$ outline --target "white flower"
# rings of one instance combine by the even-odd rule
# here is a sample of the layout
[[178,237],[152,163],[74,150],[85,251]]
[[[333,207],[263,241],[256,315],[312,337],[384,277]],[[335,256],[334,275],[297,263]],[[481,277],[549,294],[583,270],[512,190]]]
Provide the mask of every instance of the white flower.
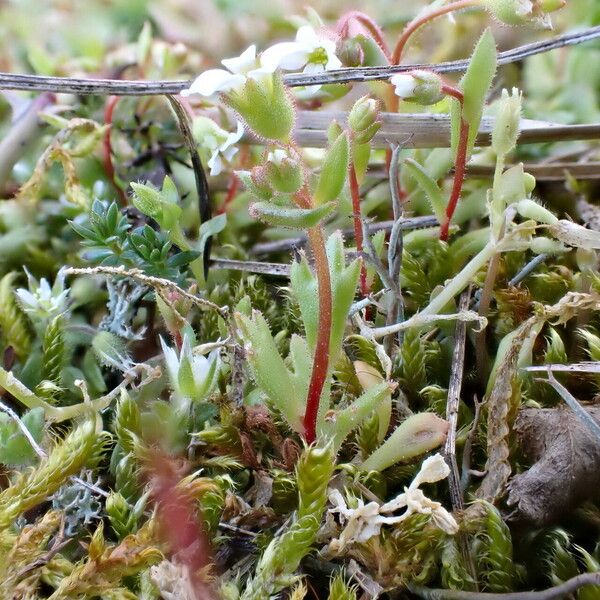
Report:
[[413,76],[408,74],[400,73],[393,75],[390,79],[390,83],[395,86],[395,94],[401,98],[413,98],[416,88],[417,82]]
[[195,400],[201,400],[208,396],[214,388],[217,381],[219,361],[218,350],[213,352],[207,357],[193,353],[188,336],[184,336],[182,347],[178,356],[176,350],[168,346],[161,337],[160,341],[164,355],[167,370],[173,390],[180,397],[186,397]]
[[22,288],[15,290],[15,293],[21,303],[23,310],[38,320],[49,320],[65,312],[68,308],[69,290],[65,289],[64,280],[64,274],[61,269],[58,273],[52,288],[44,277],[38,282],[25,267],[28,280],[28,284],[29,290]]
[[267,162],[271,162],[279,166],[281,165],[284,160],[288,158],[288,154],[283,150],[278,148],[273,151],[268,153]]
[[238,121],[236,132],[228,133],[223,143],[213,150],[212,155],[207,164],[210,169],[210,175],[215,176],[222,172],[225,166],[225,163],[229,163],[238,151],[238,148],[234,146],[241,138],[244,132],[244,128],[242,123]]
[[227,59],[221,61],[227,70],[223,69],[211,69],[203,72],[195,79],[189,88],[181,91],[181,96],[188,96],[195,94],[207,97],[211,97],[218,93],[225,93],[234,90],[240,89],[245,83],[248,77],[255,79],[259,79],[266,74],[265,70],[258,67],[256,56],[256,46],[252,45],[238,57]]
[[244,132],[244,128],[242,122],[237,122],[237,127],[235,132],[229,132],[221,128],[211,119],[202,116],[194,118],[193,127],[193,135],[201,147],[210,157],[207,163],[210,169],[210,175],[214,176],[221,173],[226,163],[230,162],[238,151],[235,145],[241,138]]
[[294,42],[284,42],[273,45],[263,52],[260,59],[261,65],[265,70],[273,72],[278,68],[289,71],[298,71],[302,69],[304,73],[318,73],[324,71],[338,69],[343,65],[335,53],[335,44],[332,40],[318,36],[313,28],[307,25],[299,28]]
[[[429,514],[436,525],[446,533],[452,535],[458,531],[458,525],[453,517],[441,504],[426,497],[419,486],[425,483],[433,483],[448,477],[450,470],[440,453],[426,459],[423,463],[420,470],[408,488],[393,500],[382,505],[375,502],[371,502],[365,505],[361,499],[357,500],[358,504],[357,508],[349,509],[341,493],[337,490],[332,490],[328,498],[333,505],[329,512],[340,514],[341,525],[345,525],[338,539],[331,540],[328,548],[329,552],[336,554],[340,552],[348,545],[352,543],[364,543],[372,537],[379,535],[382,525],[392,525],[402,522],[414,513]],[[401,516],[382,516],[396,511],[403,508],[407,509]]]

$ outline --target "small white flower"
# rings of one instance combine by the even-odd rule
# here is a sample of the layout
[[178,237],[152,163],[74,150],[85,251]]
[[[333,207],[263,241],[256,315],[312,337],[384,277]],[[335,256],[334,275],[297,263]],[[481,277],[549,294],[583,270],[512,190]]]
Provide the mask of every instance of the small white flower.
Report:
[[238,121],[237,128],[235,132],[228,133],[224,141],[218,147],[214,149],[212,155],[207,164],[210,169],[210,175],[215,176],[221,173],[225,167],[232,159],[234,155],[238,152],[238,148],[234,145],[242,138],[244,132],[244,128],[242,123]]
[[223,69],[211,69],[203,72],[195,79],[188,89],[182,90],[181,95],[186,96],[197,94],[206,97],[211,97],[218,93],[225,93],[239,89],[244,85],[248,77],[255,79],[259,79],[266,74],[264,70],[258,67],[256,55],[256,46],[252,45],[238,57],[227,59],[221,61],[227,70]]
[[278,148],[273,151],[268,153],[267,160],[268,161],[280,166],[284,160],[288,158],[288,154],[283,150]]
[[219,362],[218,350],[211,352],[208,358],[202,355],[196,354],[192,350],[189,338],[185,335],[179,357],[175,349],[169,347],[161,336],[160,341],[164,356],[167,370],[173,390],[180,397],[186,397],[195,400],[202,400],[210,394],[216,384]]
[[417,86],[417,82],[413,76],[408,74],[401,73],[393,75],[390,79],[390,83],[395,86],[395,94],[401,98],[405,98],[405,99],[414,97],[415,91]]
[[343,65],[335,53],[336,45],[332,40],[319,36],[312,27],[306,25],[299,28],[294,42],[284,42],[276,44],[266,49],[261,55],[261,65],[265,70],[273,72],[278,68],[289,71],[297,71],[301,70],[305,73],[317,73],[330,70],[338,69]]
[[19,288],[14,291],[24,310],[34,318],[41,320],[49,320],[65,312],[68,308],[69,294],[69,290],[65,289],[64,280],[64,274],[61,269],[58,273],[52,288],[44,277],[38,282],[25,267],[29,289]]

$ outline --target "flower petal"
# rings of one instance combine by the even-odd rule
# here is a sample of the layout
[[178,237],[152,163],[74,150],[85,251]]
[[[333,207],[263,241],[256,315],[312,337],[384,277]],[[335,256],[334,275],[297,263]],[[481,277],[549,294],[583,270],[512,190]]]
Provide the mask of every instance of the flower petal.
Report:
[[213,96],[216,92],[226,92],[236,87],[243,85],[245,78],[244,76],[230,73],[222,69],[212,69],[204,72],[198,76],[187,90],[182,90],[181,95],[186,96],[197,94],[207,97]]
[[222,64],[233,74],[244,74],[256,65],[256,45],[251,45],[238,57],[221,60]]
[[410,75],[400,73],[395,75],[390,78],[390,83],[395,86],[395,94],[402,98],[413,98],[417,83],[414,77]]
[[261,55],[261,66],[266,69],[272,72],[279,68],[286,70],[296,70],[302,68],[306,63],[308,59],[308,52],[304,46],[296,42],[283,42],[274,45],[266,49]]
[[299,28],[296,35],[296,42],[302,45],[309,51],[311,51],[322,46],[322,41],[319,37],[314,28],[308,25],[304,25]]
[[207,164],[210,169],[210,175],[213,176],[219,175],[224,169],[224,164],[219,151],[215,150],[211,157],[208,161]]

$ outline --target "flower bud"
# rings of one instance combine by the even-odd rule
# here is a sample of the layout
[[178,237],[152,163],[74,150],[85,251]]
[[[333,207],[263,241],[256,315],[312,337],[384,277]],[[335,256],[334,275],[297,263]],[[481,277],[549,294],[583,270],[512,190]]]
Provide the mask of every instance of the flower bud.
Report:
[[409,72],[396,74],[390,78],[391,84],[395,86],[395,94],[405,100],[415,102],[424,105],[430,105],[435,104],[444,98],[444,94],[442,90],[443,84],[441,77],[435,73],[429,71],[419,70],[414,70]]
[[547,237],[537,237],[532,240],[530,246],[531,251],[536,254],[549,254],[551,255],[564,253],[568,250],[563,244],[555,240],[553,240]]
[[552,29],[552,25],[548,13],[553,12],[561,8],[566,4],[566,0],[484,0],[485,8],[497,19],[501,22],[508,25],[531,25],[543,29]]
[[492,147],[497,156],[503,156],[509,153],[516,145],[519,134],[519,130],[521,113],[521,93],[514,87],[511,94],[505,89],[502,91],[502,95],[492,134]]
[[261,138],[286,142],[288,141],[293,127],[295,114],[293,102],[284,85],[280,73],[268,74],[256,79],[248,78],[243,87],[232,91],[224,95],[224,101],[235,110],[252,130]]
[[265,175],[267,182],[275,191],[286,194],[293,194],[299,191],[304,183],[304,176],[302,168],[299,162],[280,149],[278,149],[268,154],[268,161],[265,166]]
[[357,67],[362,65],[365,57],[364,51],[359,41],[353,38],[346,38],[338,42],[335,54],[345,66],[352,67]]
[[349,126],[353,133],[356,143],[369,143],[381,126],[381,123],[376,120],[379,114],[377,100],[364,96],[355,103],[349,114],[348,121]]
[[252,169],[252,171],[236,171],[236,174],[242,182],[246,189],[254,196],[261,199],[267,200],[273,198],[274,192],[267,180],[265,166],[257,166]]
[[532,219],[541,223],[553,225],[558,223],[558,218],[551,212],[533,200],[529,199],[525,199],[516,203],[515,207],[518,213],[526,219]]

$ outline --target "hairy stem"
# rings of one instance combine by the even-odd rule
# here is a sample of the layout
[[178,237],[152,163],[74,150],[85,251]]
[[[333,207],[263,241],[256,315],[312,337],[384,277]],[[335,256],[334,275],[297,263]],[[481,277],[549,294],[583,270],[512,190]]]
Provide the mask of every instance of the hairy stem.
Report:
[[307,395],[306,409],[304,417],[305,439],[309,444],[315,441],[317,421],[321,395],[327,378],[329,367],[329,350],[332,321],[332,295],[330,274],[323,232],[321,225],[308,230],[308,235],[315,262],[318,286],[319,300],[319,324],[312,372]]
[[460,10],[480,5],[482,0],[459,0],[442,6],[428,13],[417,17],[407,24],[396,44],[392,57],[392,64],[396,65],[399,64],[404,50],[411,36],[421,27],[431,21],[441,16]]
[[338,23],[337,28],[342,38],[349,36],[349,26],[352,21],[356,21],[366,29],[385,55],[386,59],[390,62],[391,58],[390,52],[388,46],[381,29],[373,19],[364,13],[359,11],[350,11],[341,17]]
[[453,186],[451,194],[446,210],[446,217],[440,228],[440,239],[444,241],[448,240],[450,222],[460,198],[465,177],[468,148],[469,130],[469,126],[463,115],[464,99],[462,92],[450,86],[443,86],[443,91],[447,94],[457,99],[460,103],[461,117],[457,150],[455,161],[455,170]]

